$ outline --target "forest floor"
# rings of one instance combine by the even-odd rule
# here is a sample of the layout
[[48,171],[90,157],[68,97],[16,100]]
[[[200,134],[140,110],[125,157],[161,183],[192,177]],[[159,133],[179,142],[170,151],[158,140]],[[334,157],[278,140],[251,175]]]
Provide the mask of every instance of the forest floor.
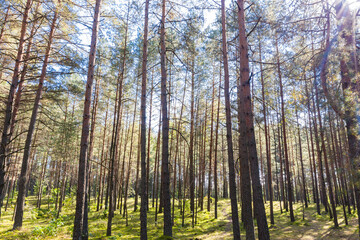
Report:
[[[23,226],[21,230],[12,231],[12,218],[14,205],[11,205],[6,212],[2,210],[2,215],[0,219],[0,239],[71,239],[75,208],[75,200],[70,198],[66,200],[60,217],[56,219],[56,213],[53,205],[44,200],[40,210],[36,208],[36,202],[34,197],[28,197],[26,203]],[[275,225],[270,226],[270,231],[271,239],[358,239],[357,222],[357,215],[348,215],[349,221],[349,225],[345,226],[342,208],[338,207],[338,214],[340,227],[335,229],[331,220],[327,214],[316,215],[316,204],[310,204],[309,208],[305,209],[305,220],[302,220],[303,212],[302,203],[294,204],[296,221],[291,223],[289,218],[289,214],[285,212],[280,212],[279,202],[274,202],[274,211]],[[178,202],[175,200],[175,221],[173,229],[174,239],[205,239],[212,240],[232,239],[231,212],[230,200],[226,199],[219,200],[218,213],[218,219],[214,219],[214,205],[211,206],[211,212],[206,211],[207,198],[204,198],[204,211],[198,211],[195,228],[191,226],[191,217],[189,209],[189,201],[187,201],[187,209],[183,228],[182,226],[182,219],[178,207]],[[96,211],[95,201],[91,201],[91,210],[89,214],[89,239],[139,239],[140,226],[139,215],[139,209],[134,213],[134,199],[129,197],[128,204],[128,226],[126,223],[126,218],[119,214],[118,209],[113,220],[112,237],[106,237],[107,217],[107,210]],[[149,203],[150,209],[148,216],[148,239],[158,239],[162,234],[162,214],[158,214],[158,222],[155,221],[155,208],[151,207],[152,203],[151,198]],[[241,237],[245,240],[245,231],[242,227]],[[269,210],[268,202],[266,208],[268,212]],[[268,223],[269,221],[269,212],[268,213]]]

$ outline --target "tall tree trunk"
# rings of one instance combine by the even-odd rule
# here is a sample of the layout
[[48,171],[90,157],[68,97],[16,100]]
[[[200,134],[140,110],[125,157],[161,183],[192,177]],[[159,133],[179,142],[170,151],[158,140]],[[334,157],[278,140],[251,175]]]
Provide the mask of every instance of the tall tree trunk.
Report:
[[[358,65],[356,55],[356,50],[354,25],[355,23],[353,14],[350,9],[350,3],[343,1],[337,1],[335,6],[336,12],[336,17],[338,21],[338,30],[341,41],[340,47],[342,52],[340,60],[341,82],[345,101],[344,102],[344,111],[340,109],[339,104],[333,100],[327,89],[327,61],[328,53],[324,56],[321,68],[321,81],[325,96],[333,109],[346,123],[347,136],[349,147],[349,156],[352,170],[351,174],[354,182],[354,188],[356,203],[356,207],[358,215],[358,226],[360,230],[360,188],[358,183],[360,182],[359,166],[360,152],[360,132],[359,121],[360,117],[358,113],[359,109],[359,88]],[[329,18],[329,9],[327,9],[327,25],[328,25],[325,50],[329,51],[331,46],[329,40],[330,29]]]
[[190,132],[189,153],[189,171],[190,199],[190,208],[192,219],[192,225],[194,228],[194,217],[195,207],[194,200],[195,196],[194,193],[195,189],[194,168],[194,110],[194,94],[195,88],[194,83],[195,73],[194,64],[195,60],[193,55],[191,70],[191,103],[190,112],[191,116],[190,119]]
[[[172,223],[174,226],[175,216],[175,201],[176,181],[176,174],[177,164],[179,165],[179,173],[181,172],[180,158],[181,150],[181,144],[179,139],[180,137],[180,133],[182,125],[182,120],[184,108],[184,104],[186,92],[186,81],[185,79],[183,94],[182,98],[182,102],[179,119],[177,126],[177,130],[176,141],[174,162],[173,185],[173,193],[172,212]],[[180,202],[181,189],[179,186],[178,197],[178,198]],[[181,180],[179,175],[178,182],[179,180],[179,185]],[[179,158],[179,163],[177,163],[177,158],[178,160]]]
[[99,185],[98,194],[97,207],[97,211],[99,211],[100,207],[100,202],[101,204],[101,209],[102,207],[102,195],[104,187],[103,180],[104,178],[105,180],[105,173],[106,169],[105,167],[106,163],[105,154],[104,156],[105,148],[105,142],[107,126],[108,112],[109,103],[109,99],[108,98],[106,105],[105,121],[104,125],[104,129],[102,139],[102,143],[100,159],[100,168]]
[[20,72],[20,65],[23,60],[23,51],[27,26],[28,22],[28,16],[31,6],[32,0],[27,0],[25,5],[25,9],[24,9],[22,22],[19,41],[18,49],[14,68],[13,75],[10,87],[8,96],[6,102],[4,120],[0,148],[0,210],[2,205],[5,194],[4,190],[5,184],[5,176],[6,162],[8,146],[11,137],[9,133],[9,129],[11,124],[12,110],[13,101],[16,89],[18,85],[19,76]]
[[[125,187],[124,200],[123,213],[123,217],[125,217],[125,215],[127,219],[127,207],[128,189],[131,171],[132,159],[133,147],[134,139],[134,135],[137,109],[137,101],[135,101],[133,116],[130,139],[130,149],[128,164],[127,175],[125,179]],[[136,96],[138,96],[139,86],[138,84],[137,84],[135,97]]]
[[74,224],[73,235],[73,240],[77,240],[88,239],[88,234],[83,235],[84,222],[85,201],[86,190],[87,166],[87,156],[88,146],[90,115],[91,102],[92,88],[94,76],[95,61],[97,41],[98,30],[99,26],[100,10],[101,0],[96,0],[94,15],[94,19],[92,29],[92,33],[89,57],[89,61],[88,72],[85,95],[84,111],[83,118],[81,139],[80,146],[80,152],[78,172],[78,180],[76,202],[76,208]]
[[28,183],[29,172],[29,168],[28,168],[31,149],[31,145],[37,117],[40,102],[42,95],[43,85],[46,75],[50,52],[56,25],[58,15],[58,11],[55,9],[55,14],[53,18],[48,39],[48,44],[46,49],[40,78],[39,83],[37,90],[29,126],[26,139],[21,169],[18,184],[19,187],[17,201],[15,219],[13,229],[20,229],[22,226],[24,205],[26,192],[26,187]]
[[170,184],[169,161],[169,124],[167,104],[167,88],[166,57],[165,32],[166,0],[162,0],[162,13],[160,29],[161,61],[161,95],[162,117],[162,161],[163,183],[164,214],[164,236],[172,236],[171,208],[170,195]]
[[219,120],[220,111],[220,107],[221,93],[220,88],[221,90],[221,64],[219,64],[220,68],[219,73],[220,71],[219,81],[217,105],[217,113],[215,131],[215,139],[214,158],[214,191],[215,197],[214,195],[215,201],[215,205],[214,209],[215,213],[215,219],[217,219],[218,215],[218,169],[218,140],[219,130],[219,126],[220,118]]
[[239,147],[240,175],[241,181],[240,180],[241,200],[241,217],[245,227],[247,239],[255,239],[254,227],[253,218],[253,211],[251,195],[251,182],[250,169],[248,155],[248,148],[246,140],[246,131],[244,111],[243,104],[242,87],[240,77],[237,80],[237,86],[238,90],[237,92],[238,114],[238,121],[239,129],[240,133],[238,141]]
[[298,138],[299,150],[299,154],[301,167],[302,183],[303,197],[305,204],[306,209],[308,207],[308,203],[306,195],[306,183],[304,167],[303,161],[302,150],[302,144],[300,132],[300,126],[298,118],[298,112],[296,107],[296,115],[298,131]]
[[[278,137],[279,153],[280,171],[280,179],[281,197],[280,204],[281,206],[281,201],[283,201],[284,207],[286,211],[288,211],[288,207],[286,199],[285,190],[284,169],[283,171],[283,155],[281,138],[280,125],[281,122],[278,117],[277,122],[278,120],[278,128],[277,126],[278,133]],[[281,212],[282,214],[282,210],[281,208]]]
[[161,110],[160,108],[159,124],[157,140],[155,156],[154,179],[153,192],[152,206],[154,207],[154,202],[156,197],[155,214],[155,223],[157,223],[158,204],[158,198],[159,180],[159,160],[160,144],[161,128],[162,124],[161,119]]
[[[36,23],[36,19],[32,25],[32,26],[26,51],[26,54],[23,60],[24,62],[23,68],[21,74],[21,76],[17,89],[15,101],[12,112],[10,129],[10,133],[9,137],[11,137],[14,131],[15,127],[16,120],[17,114],[20,104],[21,96],[22,96],[23,86],[28,67],[28,62],[30,58],[31,51],[32,45],[34,38],[35,33],[37,29]],[[35,8],[35,14],[37,14],[38,8],[40,4],[38,3]]]
[[[147,165],[146,158],[146,93],[147,87],[146,89],[147,77],[147,49],[148,39],[147,41],[148,33],[148,22],[149,4],[149,0],[146,0],[145,5],[144,35],[143,42],[142,72],[142,77],[141,100],[141,196],[140,219],[141,223],[140,228],[140,232],[141,240],[147,240],[147,219],[148,197]],[[150,139],[147,140],[150,142]]]
[[[147,169],[146,183],[147,189],[147,196],[147,210],[149,210],[149,193],[150,187],[149,183],[150,173],[150,146],[151,140],[150,142],[151,136],[151,129],[152,111],[153,92],[154,85],[153,82],[153,72],[152,75],[151,85],[150,96],[150,100],[149,119],[148,133],[147,150],[147,163],[146,161]],[[154,180],[152,184],[154,187]],[[153,193],[152,191],[152,197],[153,195],[154,191]]]
[[318,215],[321,215],[320,208],[320,204],[318,186],[318,180],[316,172],[315,155],[314,142],[313,140],[312,125],[311,123],[312,121],[310,113],[311,111],[310,102],[311,100],[310,95],[308,90],[308,86],[306,84],[305,89],[306,89],[308,114],[309,123],[310,135],[310,140],[312,148],[311,147],[312,157],[312,162],[309,163],[312,165],[313,165],[314,181],[315,189],[315,200],[317,208],[317,211]]
[[232,133],[231,110],[230,102],[229,85],[229,78],[228,55],[227,49],[226,26],[226,21],[225,0],[221,0],[221,11],[222,33],[222,47],[224,70],[224,88],[225,100],[226,122],[226,135],[228,148],[227,149],[228,154],[229,176],[229,180],[230,194],[232,215],[233,236],[235,240],[240,239],[240,230],[238,214],[238,209],[236,193],[235,169],[234,162],[233,148]]
[[200,159],[199,166],[199,175],[200,179],[199,184],[199,189],[200,195],[199,197],[200,211],[203,211],[203,207],[204,203],[203,198],[204,200],[204,193],[205,177],[205,173],[206,165],[205,161],[206,157],[206,137],[207,115],[208,117],[207,110],[208,112],[207,107],[208,105],[206,100],[205,105],[205,115],[203,121],[203,125],[205,125],[201,127],[201,146],[199,150]]
[[[310,144],[309,137],[309,133],[308,127],[305,120],[306,140],[307,142],[308,156],[310,168],[311,178],[312,188],[313,198],[313,202],[316,203],[316,195],[315,191],[314,176],[313,168],[312,163],[312,158]],[[310,200],[309,201],[310,203]]]
[[268,129],[266,112],[267,112],[266,108],[265,93],[265,89],[263,73],[262,62],[261,44],[259,40],[259,45],[260,65],[260,69],[262,89],[262,100],[263,106],[264,126],[266,144],[266,148],[267,166],[268,188],[270,204],[270,218],[271,224],[274,224],[273,203],[273,196],[272,181],[271,160],[271,153],[269,137],[270,133]]
[[277,62],[277,66],[280,88],[281,109],[282,125],[283,137],[284,145],[285,165],[286,174],[287,178],[288,198],[288,200],[290,211],[290,218],[293,223],[295,220],[293,209],[293,196],[292,183],[290,169],[289,159],[288,152],[287,139],[286,130],[285,109],[284,105],[283,88],[280,64],[278,46],[277,37],[276,35],[276,42]]
[[240,55],[240,66],[241,92],[243,108],[243,113],[245,120],[248,155],[250,164],[251,175],[252,179],[253,195],[255,217],[257,221],[258,229],[258,236],[260,240],[266,239],[270,239],[269,231],[266,217],[264,203],[262,197],[262,190],[260,181],[258,161],[256,146],[254,127],[253,111],[251,102],[250,83],[247,36],[245,26],[245,17],[244,0],[237,0],[238,10],[239,39]]
[[214,114],[215,95],[215,73],[213,76],[212,92],[211,111],[211,119],[210,136],[209,162],[208,182],[208,191],[207,198],[208,196],[207,207],[207,211],[210,212],[211,200],[211,190],[212,192],[211,186],[212,180],[211,176],[212,172],[212,167],[213,149],[213,140]]
[[[324,153],[324,157],[325,169],[327,178],[329,193],[330,203],[332,207],[332,214],[334,222],[335,227],[339,227],[337,217],[336,207],[334,199],[332,183],[331,178],[328,161],[327,152],[325,146],[324,130],[322,124],[322,119],[320,111],[318,91],[317,84],[316,82],[314,83],[315,87],[317,107],[318,118],[319,122],[320,134],[321,144],[322,142],[321,151],[323,155]],[[327,203],[327,198],[326,201]],[[330,215],[331,217],[331,212]]]

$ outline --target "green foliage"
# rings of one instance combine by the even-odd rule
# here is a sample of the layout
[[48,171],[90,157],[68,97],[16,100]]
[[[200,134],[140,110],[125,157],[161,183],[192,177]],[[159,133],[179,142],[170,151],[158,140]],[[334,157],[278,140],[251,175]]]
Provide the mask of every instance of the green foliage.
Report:
[[37,237],[41,237],[56,236],[58,232],[58,228],[64,225],[63,221],[61,216],[58,218],[53,218],[47,226],[43,227],[35,227],[33,231],[32,230],[32,235]]

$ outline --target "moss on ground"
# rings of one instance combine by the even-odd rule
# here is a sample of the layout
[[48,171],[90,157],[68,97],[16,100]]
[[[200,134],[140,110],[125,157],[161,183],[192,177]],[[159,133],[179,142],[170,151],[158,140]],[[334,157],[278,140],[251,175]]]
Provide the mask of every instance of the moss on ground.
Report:
[[[12,220],[14,205],[10,205],[7,211],[3,211],[0,221],[0,239],[71,239],[74,218],[75,206],[75,202],[74,198],[67,199],[59,218],[56,218],[56,211],[54,211],[54,204],[46,196],[40,209],[36,209],[36,202],[34,197],[28,197],[25,209],[23,226],[21,230],[12,231]],[[357,224],[357,214],[348,215],[349,221],[349,225],[345,226],[342,208],[338,206],[338,213],[340,228],[333,228],[333,223],[328,214],[317,215],[316,210],[316,204],[310,204],[303,214],[303,207],[301,203],[294,204],[294,213],[296,218],[296,222],[290,222],[289,213],[285,211],[281,214],[279,202],[274,202],[274,212],[275,224],[270,227],[271,239],[358,239]],[[220,199],[218,209],[218,219],[214,219],[214,208],[212,205],[210,213],[206,211],[207,198],[204,198],[204,211],[197,211],[196,225],[192,228],[189,201],[186,201],[186,211],[184,225],[182,227],[182,220],[178,206],[178,202],[175,200],[175,219],[173,229],[174,239],[232,239],[231,214],[231,208],[229,199]],[[89,214],[89,239],[139,239],[140,226],[139,213],[139,209],[134,213],[134,199],[130,198],[128,201],[128,225],[126,225],[126,219],[116,211],[113,221],[112,236],[106,238],[107,216],[107,211],[103,209],[96,212],[95,200],[91,202],[91,210]],[[158,213],[158,222],[155,221],[155,208],[152,208],[151,200],[149,203],[150,208],[148,214],[148,239],[170,239],[162,235],[163,226],[162,221],[163,215]],[[241,234],[245,239],[245,231],[242,225],[241,230]],[[268,218],[269,216],[269,207],[267,202],[266,207]]]

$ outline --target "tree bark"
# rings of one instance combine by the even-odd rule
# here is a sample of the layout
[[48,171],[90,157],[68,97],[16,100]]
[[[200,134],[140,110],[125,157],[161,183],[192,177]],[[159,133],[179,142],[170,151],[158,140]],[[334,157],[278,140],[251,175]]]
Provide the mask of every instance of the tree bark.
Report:
[[[147,49],[148,39],[147,41],[148,33],[148,22],[149,4],[149,0],[146,0],[145,5],[144,35],[143,40],[143,46],[142,69],[142,77],[141,100],[141,196],[140,219],[141,223],[140,230],[140,236],[142,240],[147,240],[147,217],[148,199],[148,195],[147,167],[146,156],[146,93],[147,87],[146,89],[147,77]],[[150,139],[147,140],[150,141]]]
[[232,220],[233,234],[233,238],[237,240],[240,239],[240,230],[238,214],[238,209],[236,193],[235,169],[234,162],[233,148],[232,133],[231,110],[230,102],[229,85],[229,74],[227,45],[226,30],[226,21],[225,0],[221,0],[221,12],[222,34],[222,51],[223,55],[224,77],[224,87],[225,101],[226,123],[226,131],[227,145],[229,172],[229,181],[230,193],[231,205],[232,215],[231,213]]
[[85,209],[85,204],[87,169],[87,154],[88,146],[90,115],[91,102],[92,88],[94,76],[95,61],[97,41],[98,31],[99,26],[100,10],[101,0],[96,0],[94,15],[94,19],[92,29],[92,33],[89,57],[89,62],[85,96],[84,111],[83,118],[81,139],[80,146],[80,152],[78,172],[78,181],[76,201],[76,208],[74,224],[73,235],[73,240],[77,240],[88,239],[87,233],[83,234],[84,213]]
[[5,194],[4,192],[5,182],[5,178],[6,160],[7,156],[8,146],[10,139],[9,129],[11,124],[12,110],[13,101],[16,89],[18,85],[19,76],[20,72],[20,65],[23,60],[23,51],[27,26],[28,22],[28,16],[31,6],[32,0],[27,0],[25,5],[25,9],[24,9],[22,22],[19,41],[18,49],[15,63],[13,75],[8,95],[6,102],[4,120],[0,148],[0,210],[2,205]]
[[290,210],[290,218],[293,223],[295,220],[293,209],[293,197],[292,182],[290,172],[290,167],[288,153],[287,139],[286,130],[285,109],[284,104],[283,89],[281,73],[279,55],[277,39],[277,35],[276,37],[276,42],[277,62],[277,66],[280,88],[281,109],[282,125],[283,136],[284,144],[285,165],[285,167],[287,178],[288,197],[288,201]]
[[213,149],[213,141],[214,115],[215,94],[215,73],[213,77],[212,92],[211,111],[211,119],[210,136],[210,140],[209,159],[209,163],[208,182],[208,191],[207,198],[208,196],[207,207],[207,211],[210,212],[211,200],[211,190],[212,192],[211,186],[212,180],[211,176],[212,172],[212,167]]
[[162,162],[163,182],[163,186],[164,212],[164,236],[172,236],[171,208],[170,193],[170,184],[169,161],[169,122],[167,104],[167,88],[166,57],[165,32],[166,0],[162,0],[162,12],[160,28],[160,43],[161,49],[160,53],[161,59],[161,95],[162,117]]
[[192,219],[192,225],[194,228],[194,219],[195,205],[194,200],[195,196],[194,191],[195,193],[195,189],[194,168],[194,110],[194,79],[194,74],[195,76],[194,62],[195,60],[193,56],[191,68],[191,100],[190,115],[191,113],[190,122],[190,132],[189,153],[189,171],[190,199],[190,208]]
[[215,201],[214,205],[215,205],[214,209],[215,213],[215,219],[217,219],[218,215],[218,140],[219,130],[219,126],[220,118],[219,120],[220,111],[220,107],[221,93],[220,88],[221,90],[221,64],[219,64],[220,68],[219,73],[220,71],[219,81],[217,105],[217,113],[215,131],[215,138],[214,157],[214,195]]
[[43,85],[46,75],[49,58],[54,34],[59,11],[55,10],[55,14],[53,18],[48,39],[48,44],[46,50],[41,73],[35,99],[29,126],[26,139],[25,144],[22,163],[21,168],[21,172],[19,178],[18,184],[19,188],[16,207],[15,221],[14,222],[13,229],[20,229],[22,226],[24,205],[26,193],[26,187],[28,183],[29,173],[29,162],[31,149],[31,145],[37,117],[40,102],[42,95]]
[[253,196],[255,217],[257,221],[258,229],[258,236],[261,240],[270,238],[265,211],[264,203],[262,197],[263,195],[260,181],[258,161],[256,146],[254,127],[253,111],[252,107],[250,87],[249,62],[248,57],[248,45],[245,24],[245,17],[244,0],[237,0],[238,10],[239,39],[240,55],[240,66],[241,92],[243,107],[243,113],[245,118],[246,134],[248,154],[250,164],[253,192]]
[[262,94],[263,110],[264,122],[264,126],[266,145],[267,169],[268,173],[267,172],[268,182],[268,188],[270,204],[270,218],[271,224],[276,224],[274,223],[273,204],[273,196],[272,181],[271,160],[271,156],[270,143],[268,135],[270,135],[270,131],[268,129],[266,112],[267,112],[266,108],[265,93],[265,89],[263,73],[262,61],[261,44],[259,40],[259,45],[260,65],[260,72],[261,76]]

